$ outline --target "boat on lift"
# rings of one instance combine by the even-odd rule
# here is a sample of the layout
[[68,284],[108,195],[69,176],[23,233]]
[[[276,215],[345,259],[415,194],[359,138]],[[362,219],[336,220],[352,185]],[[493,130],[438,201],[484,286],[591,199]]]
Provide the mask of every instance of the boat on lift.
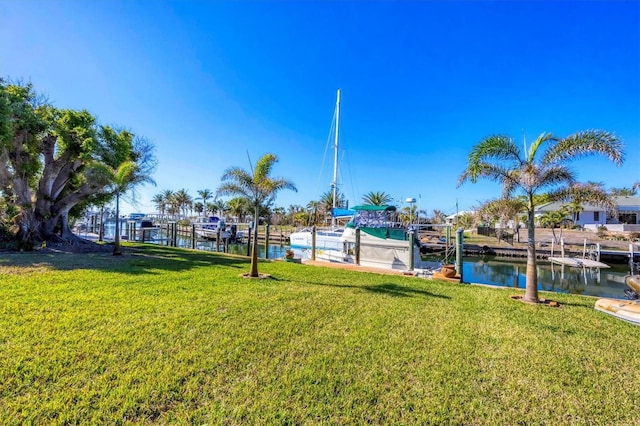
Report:
[[625,277],[625,282],[629,289],[625,291],[626,295],[634,300],[625,300],[604,298],[596,301],[595,305],[595,309],[635,325],[640,325],[640,275],[629,275]]

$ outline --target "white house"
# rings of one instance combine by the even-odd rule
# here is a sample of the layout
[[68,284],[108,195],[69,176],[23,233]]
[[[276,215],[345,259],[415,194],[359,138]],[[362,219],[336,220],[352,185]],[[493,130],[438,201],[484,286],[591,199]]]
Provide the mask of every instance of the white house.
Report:
[[445,220],[446,224],[450,224],[449,225],[457,223],[457,219],[460,217],[467,215],[474,215],[476,211],[461,211],[459,212],[446,217]]
[[[617,207],[616,212],[608,212],[604,207],[586,203],[581,205],[582,211],[568,214],[567,219],[573,220],[575,214],[575,224],[590,230],[596,230],[601,226],[606,226],[609,230],[626,231],[640,231],[640,197],[630,196],[614,196],[613,199]],[[561,210],[562,206],[570,204],[565,202],[553,202],[539,206],[536,210],[536,215],[548,212]]]

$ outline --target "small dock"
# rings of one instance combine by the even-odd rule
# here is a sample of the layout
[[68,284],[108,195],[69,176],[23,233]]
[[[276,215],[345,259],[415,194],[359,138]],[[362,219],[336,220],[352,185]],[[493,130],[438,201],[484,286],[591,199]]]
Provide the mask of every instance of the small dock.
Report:
[[572,257],[549,257],[549,260],[554,263],[568,266],[573,267],[603,268],[610,268],[610,266],[602,262],[590,259],[583,259]]

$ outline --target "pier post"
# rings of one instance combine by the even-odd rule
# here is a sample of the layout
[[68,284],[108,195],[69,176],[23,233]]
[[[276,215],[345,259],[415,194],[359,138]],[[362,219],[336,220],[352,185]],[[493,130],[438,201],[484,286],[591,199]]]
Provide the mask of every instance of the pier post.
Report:
[[216,251],[219,252],[220,252],[220,248],[221,230],[219,225],[216,230]]
[[631,274],[633,274],[634,256],[634,250],[633,243],[630,243],[629,246],[630,257],[629,258],[629,264],[631,272]]
[[456,234],[456,268],[460,277],[460,283],[464,282],[463,279],[463,254],[462,256],[463,251],[464,229],[458,227]]
[[269,242],[270,224],[266,224],[265,227],[265,259],[269,259]]
[[597,249],[596,259],[598,262],[600,261],[601,249],[600,243],[596,243],[596,251]]
[[195,224],[192,224],[191,227],[191,248],[194,249],[196,248],[196,239]]
[[561,257],[564,258],[565,256],[564,239],[562,238],[560,239],[561,253]]
[[316,225],[312,226],[312,233],[311,252],[311,260],[314,261],[316,260]]
[[409,271],[413,271],[414,269],[414,252],[415,248],[414,241],[414,233],[413,229],[410,229],[408,235],[409,233]]
[[359,266],[360,264],[360,243],[361,231],[359,227],[356,227],[355,234],[355,264]]
[[177,247],[177,222],[172,222],[171,235],[171,246],[173,247]]
[[250,255],[252,236],[253,222],[249,222],[249,227],[247,239],[247,257],[250,256]]

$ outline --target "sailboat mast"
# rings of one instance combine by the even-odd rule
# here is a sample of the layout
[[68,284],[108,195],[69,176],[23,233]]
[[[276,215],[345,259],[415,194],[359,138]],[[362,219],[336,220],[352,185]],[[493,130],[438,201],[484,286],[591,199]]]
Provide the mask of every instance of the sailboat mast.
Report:
[[334,150],[334,163],[333,178],[332,187],[333,191],[332,210],[332,217],[331,222],[332,228],[335,227],[335,221],[334,212],[336,207],[337,201],[337,179],[338,157],[339,128],[340,104],[340,88],[337,92],[336,111],[335,133]]

